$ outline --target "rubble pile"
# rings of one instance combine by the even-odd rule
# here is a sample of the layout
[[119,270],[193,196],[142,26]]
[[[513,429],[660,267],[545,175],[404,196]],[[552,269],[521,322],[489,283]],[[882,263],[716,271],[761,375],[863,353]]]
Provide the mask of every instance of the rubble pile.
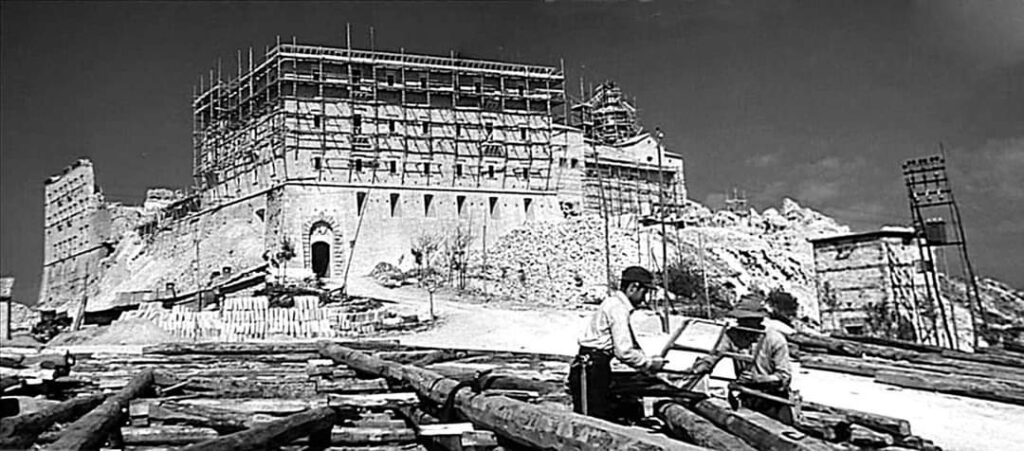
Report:
[[[502,237],[488,249],[487,266],[482,275],[487,282],[486,297],[493,299],[556,307],[575,307],[600,300],[606,292],[604,237],[604,222],[598,216],[584,216],[555,224],[545,223],[531,223]],[[638,259],[635,236],[622,229],[610,227],[610,241],[612,274],[619,274],[624,267],[637,263]],[[481,267],[483,255],[474,254],[470,267]]]
[[[812,247],[806,239],[850,231],[824,215],[786,199],[780,211],[772,208],[743,215],[726,212],[713,213],[696,203],[683,217],[709,226],[668,228],[668,261],[699,265],[702,242],[709,284],[727,287],[736,297],[755,289],[767,291],[780,287],[798,298],[801,307],[798,315],[816,318]],[[568,220],[561,224],[529,224],[504,236],[490,249],[484,278],[490,282],[487,297],[540,305],[573,307],[600,299],[605,291],[604,224],[599,216],[586,216]],[[661,230],[659,224],[640,229],[639,246],[636,227],[616,227],[614,223],[610,227],[611,267],[614,276],[626,266],[639,263],[654,270],[661,266]],[[482,256],[477,255],[470,266],[482,266]]]

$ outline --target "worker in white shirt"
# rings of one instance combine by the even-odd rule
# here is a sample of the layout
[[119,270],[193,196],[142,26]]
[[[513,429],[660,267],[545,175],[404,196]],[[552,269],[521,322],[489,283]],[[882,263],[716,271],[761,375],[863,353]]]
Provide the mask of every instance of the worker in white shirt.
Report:
[[641,267],[635,266],[623,270],[619,290],[613,291],[600,305],[599,309],[593,314],[583,334],[579,340],[579,351],[570,368],[569,383],[575,412],[608,420],[613,418],[612,398],[610,389],[611,379],[610,361],[613,357],[638,370],[648,372],[657,372],[663,368],[665,360],[660,357],[649,357],[641,350],[630,325],[630,314],[643,303],[649,292],[655,289],[652,273]]

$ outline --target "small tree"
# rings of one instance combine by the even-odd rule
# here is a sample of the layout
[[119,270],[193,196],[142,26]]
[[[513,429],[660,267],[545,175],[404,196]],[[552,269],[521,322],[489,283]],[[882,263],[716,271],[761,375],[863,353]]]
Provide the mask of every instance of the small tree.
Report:
[[410,252],[411,252],[419,269],[419,277],[421,278],[433,271],[432,258],[436,256],[437,252],[442,246],[444,239],[442,235],[426,232],[424,232],[412,239]]
[[275,257],[281,264],[281,270],[279,273],[279,277],[283,278],[287,268],[287,263],[296,256],[293,244],[286,236],[281,241],[280,248]]
[[465,280],[464,276],[466,263],[467,252],[475,237],[469,227],[458,225],[446,235],[444,243],[444,249],[449,275],[448,279],[450,283],[453,270],[459,275],[459,289],[465,288]]
[[[712,317],[717,317],[729,310],[731,306],[727,294],[721,285],[717,283],[709,276],[705,278],[699,265],[687,258],[669,265],[667,269],[668,291],[681,298],[697,301],[684,306],[687,314],[696,315],[703,315],[707,313],[709,301]],[[707,289],[705,290],[705,280],[707,280]]]

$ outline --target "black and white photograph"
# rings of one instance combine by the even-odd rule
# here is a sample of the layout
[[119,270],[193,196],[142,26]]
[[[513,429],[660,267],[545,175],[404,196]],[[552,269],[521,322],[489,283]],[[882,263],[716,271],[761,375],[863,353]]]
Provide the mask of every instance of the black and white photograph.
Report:
[[955,0],[53,1],[0,0],[0,450],[687,451],[1019,450],[1024,446],[1024,0]]

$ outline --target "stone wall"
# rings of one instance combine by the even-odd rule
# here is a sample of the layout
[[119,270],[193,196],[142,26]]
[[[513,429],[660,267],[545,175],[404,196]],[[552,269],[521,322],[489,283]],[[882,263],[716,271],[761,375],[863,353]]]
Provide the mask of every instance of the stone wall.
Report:
[[[183,293],[195,290],[198,283],[205,286],[213,272],[220,271],[227,265],[238,271],[264,263],[264,242],[267,193],[263,192],[175,221],[169,221],[151,235],[128,234],[118,243],[115,252],[103,261],[96,282],[90,289],[89,311],[101,310],[116,305],[118,293],[163,290],[167,283],[174,283],[176,292]],[[196,271],[197,249],[199,266]]]
[[[406,188],[375,188],[293,184],[281,188],[280,198],[268,202],[268,223],[266,244],[277,247],[284,239],[294,244],[296,255],[289,266],[313,269],[312,244],[317,241],[330,242],[330,261],[328,278],[340,283],[344,276],[348,255],[353,255],[349,278],[365,275],[379,262],[410,265],[412,241],[421,235],[450,233],[460,226],[471,230],[479,247],[486,224],[488,236],[493,239],[529,221],[559,221],[563,218],[555,195],[529,192],[471,191]],[[361,206],[363,210],[362,225],[358,213]],[[317,230],[329,232],[328,238]]]
[[103,245],[110,235],[110,213],[105,209],[102,196],[97,188],[92,163],[86,159],[80,159],[46,181],[44,189],[44,261],[38,301],[45,303],[60,303],[82,299],[91,280],[86,275],[95,272],[99,264],[99,260],[107,255],[108,248]]
[[853,236],[849,239],[814,243],[815,267],[823,331],[849,333],[913,340],[934,338],[937,334],[931,317],[936,307],[927,301],[923,276],[916,271],[919,258],[918,249],[910,235],[902,236],[887,235],[883,233],[876,236],[869,235]]

